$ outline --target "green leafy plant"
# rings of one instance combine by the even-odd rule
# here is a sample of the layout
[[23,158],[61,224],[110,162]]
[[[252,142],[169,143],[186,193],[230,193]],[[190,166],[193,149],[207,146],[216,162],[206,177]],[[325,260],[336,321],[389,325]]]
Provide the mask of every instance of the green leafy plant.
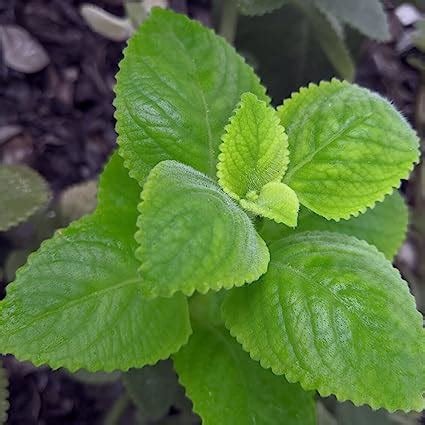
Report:
[[269,99],[254,72],[225,40],[187,17],[156,8],[128,44],[117,78],[115,103],[119,146],[100,177],[97,209],[43,243],[19,271],[0,306],[0,348],[37,365],[94,371],[137,368],[171,357],[182,384],[205,424],[312,424],[315,420],[314,389],[324,396],[335,394],[338,399],[390,410],[422,410],[425,406],[425,341],[421,318],[406,284],[389,261],[403,241],[408,215],[400,195],[393,193],[418,160],[418,139],[408,124],[387,100],[361,87],[337,79],[301,89],[276,110],[269,105]]

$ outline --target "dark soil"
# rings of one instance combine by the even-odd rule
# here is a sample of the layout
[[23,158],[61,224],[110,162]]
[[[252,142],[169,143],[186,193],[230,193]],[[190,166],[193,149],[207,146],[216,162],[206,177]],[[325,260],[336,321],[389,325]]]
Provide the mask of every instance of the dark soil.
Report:
[[[109,41],[90,30],[78,12],[80,0],[0,0],[0,24],[16,24],[22,26],[44,46],[50,58],[50,65],[40,72],[28,75],[11,70],[0,61],[0,161],[7,163],[25,163],[37,170],[46,178],[55,194],[73,184],[96,177],[114,147],[116,138],[112,108],[114,77],[124,44]],[[10,406],[8,424],[100,424],[105,414],[122,391],[120,382],[100,385],[89,385],[77,381],[64,371],[52,371],[46,367],[36,368],[27,363],[20,363],[9,356],[3,360],[10,380]],[[419,83],[418,73],[407,64],[402,53],[397,51],[395,42],[385,45],[367,43],[364,47],[357,75],[357,81],[380,92],[392,100],[414,124],[416,99]],[[190,1],[176,0],[171,2],[173,7],[209,23],[211,18],[208,1]],[[90,0],[94,3],[118,15],[123,15],[122,0]],[[404,28],[393,18],[393,31],[397,41],[402,36]],[[12,128],[13,137],[1,137]],[[414,206],[414,195],[409,195],[409,201]]]

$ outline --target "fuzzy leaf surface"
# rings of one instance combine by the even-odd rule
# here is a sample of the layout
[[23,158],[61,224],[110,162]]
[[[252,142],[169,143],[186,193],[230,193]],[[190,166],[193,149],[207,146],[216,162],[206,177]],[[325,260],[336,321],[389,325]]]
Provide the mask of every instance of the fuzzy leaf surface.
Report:
[[0,231],[4,231],[26,220],[32,214],[47,203],[49,196],[49,191],[46,183],[40,175],[28,167],[20,165],[0,165],[0,172],[0,202],[2,206],[0,210]]
[[403,198],[397,190],[396,192],[386,197],[383,202],[377,203],[373,209],[369,209],[364,213],[348,220],[332,221],[326,219],[305,208],[300,209],[298,224],[295,229],[289,229],[288,227],[280,225],[272,221],[266,221],[262,227],[260,233],[266,242],[270,242],[297,233],[308,231],[329,231],[354,236],[375,246],[391,261],[399,250],[406,236],[408,224],[408,209]]
[[425,389],[425,338],[421,314],[415,309],[415,302],[406,284],[388,260],[372,246],[355,238],[335,233],[307,232],[282,239],[270,245],[271,259],[268,271],[258,282],[232,291],[223,306],[226,325],[247,351],[265,367],[269,367],[277,374],[284,374],[290,382],[300,382],[305,390],[317,389],[323,397],[334,393],[339,400],[350,400],[357,404],[368,404],[375,409],[381,407],[390,410],[422,410],[425,406],[423,394]]
[[139,230],[136,234],[136,239],[139,244],[136,254],[141,263],[140,272],[143,277],[143,288],[149,296],[169,296],[178,290],[189,296],[196,290],[204,294],[210,289],[216,290],[238,286],[254,281],[266,271],[269,258],[269,253],[264,241],[260,238],[248,216],[213,180],[190,167],[175,161],[163,161],[152,170],[144,186],[137,223]]
[[307,88],[303,88],[284,103],[278,111],[289,138],[290,162],[284,181],[297,193],[300,203],[318,214],[330,219],[347,219],[352,215],[357,215],[381,200],[400,185],[400,180],[408,176],[419,156],[418,147],[418,138],[407,122],[388,101],[364,88],[334,79],[330,82],[323,82],[319,85],[310,84]]
[[267,99],[264,89],[252,70],[226,41],[197,22],[168,10],[153,9],[150,16],[131,39],[125,51],[117,79],[115,104],[120,150],[131,175],[141,182],[146,178],[151,168],[161,161],[169,159],[177,160],[215,178],[220,139],[224,127],[244,92],[250,91],[262,99]]
[[288,140],[276,111],[251,93],[245,93],[242,97],[239,105],[226,128],[226,132],[222,138],[223,142],[220,146],[219,162],[217,166],[217,174],[220,186],[231,196],[236,199],[244,198],[253,193],[259,194],[263,186],[269,182],[281,180],[287,168],[289,160]]
[[244,209],[257,215],[271,219],[277,223],[281,223],[294,228],[297,224],[299,206],[299,202],[296,194],[290,187],[283,183],[279,182],[272,182],[263,186],[258,197],[255,201],[245,200],[241,200],[241,205]]
[[209,327],[197,325],[187,345],[173,356],[174,364],[178,374],[180,382],[185,386],[187,394],[194,404],[194,411],[200,415],[204,425],[273,425],[277,423],[311,425],[315,424],[315,406],[313,393],[303,391],[299,384],[289,384],[284,377],[275,375],[269,370],[263,369],[260,364],[254,361],[230,335],[224,327]]
[[151,364],[162,358],[166,358],[186,342],[190,332],[187,301],[183,296],[166,299],[145,300],[141,293],[141,279],[137,271],[139,264],[134,256],[137,207],[139,196],[139,185],[129,177],[116,153],[107,166],[100,182],[99,205],[97,212],[74,223],[64,230],[58,231],[53,238],[43,243],[40,249],[29,257],[28,263],[17,272],[16,280],[7,287],[7,296],[0,304],[0,342],[3,352],[12,353],[20,360],[30,360],[36,365],[47,363],[54,368],[65,367],[72,371],[83,367],[89,371],[123,369]]
[[374,39],[382,41],[388,41],[390,37],[389,27],[383,5],[379,0],[314,0],[314,2],[323,13],[329,13],[346,23],[357,29],[367,36]]

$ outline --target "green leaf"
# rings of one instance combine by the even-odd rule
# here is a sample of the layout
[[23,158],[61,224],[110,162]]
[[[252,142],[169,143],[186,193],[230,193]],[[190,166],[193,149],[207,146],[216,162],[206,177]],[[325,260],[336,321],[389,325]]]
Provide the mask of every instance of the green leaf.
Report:
[[20,165],[0,165],[0,186],[2,189],[0,193],[0,202],[2,206],[0,213],[0,231],[4,231],[24,221],[30,216],[47,203],[49,198],[49,191],[46,183],[40,175],[28,167]]
[[289,138],[290,162],[284,181],[296,192],[301,203],[318,214],[330,219],[347,219],[352,215],[357,215],[381,200],[400,185],[400,180],[407,177],[418,158],[418,138],[407,122],[388,101],[364,88],[336,80],[329,82],[322,82],[319,86],[312,84],[296,93],[281,106],[278,111]]
[[190,167],[174,161],[163,161],[151,171],[143,189],[137,224],[139,229],[135,237],[140,245],[135,254],[141,263],[140,272],[143,277],[144,292],[150,296],[169,296],[178,291],[190,296],[196,289],[203,294],[210,289],[230,288],[254,281],[266,271],[269,258],[268,250],[264,242],[259,236],[245,212],[208,177]]
[[219,162],[217,166],[217,174],[220,186],[231,196],[238,200],[254,193],[258,195],[264,185],[273,181],[281,181],[289,163],[288,140],[275,110],[251,93],[245,93],[242,97],[239,105],[226,128],[226,132],[222,138],[223,142],[220,146]]
[[300,209],[299,218],[297,228],[292,230],[285,226],[279,225],[271,221],[266,221],[260,231],[261,236],[268,242],[296,233],[315,230],[336,232],[353,236],[366,241],[371,244],[376,246],[389,260],[392,260],[400,248],[406,236],[408,224],[408,209],[401,195],[397,191],[386,197],[383,202],[378,203],[374,208],[368,209],[365,213],[347,220],[342,220],[338,222],[328,220],[320,216],[305,208]]
[[331,13],[339,19],[357,29],[369,37],[381,41],[388,41],[390,37],[389,27],[384,8],[379,0],[357,0],[354,2],[351,0],[313,0],[317,7],[325,13]]
[[271,371],[263,369],[260,365],[249,357],[229,334],[225,327],[210,327],[197,325],[187,345],[172,357],[181,383],[185,386],[187,394],[193,402],[195,412],[201,416],[203,425],[262,425],[271,424],[311,425],[315,424],[315,413],[314,394],[303,391],[299,385],[288,383],[283,377],[275,376]]
[[141,182],[146,178],[151,168],[162,160],[173,159],[191,166],[215,178],[219,143],[223,129],[243,93],[249,91],[266,100],[265,90],[252,70],[225,40],[217,36],[210,30],[182,15],[176,14],[168,10],[153,9],[151,15],[129,42],[117,78],[115,107],[120,150],[131,175]]
[[338,34],[328,16],[323,15],[315,7],[305,6],[303,1],[299,0],[295,3],[286,5],[276,12],[264,16],[250,17],[241,16],[238,22],[235,44],[238,50],[246,56],[254,65],[261,79],[266,86],[274,104],[278,105],[288,96],[300,87],[309,83],[331,78],[338,75],[350,81],[354,74],[354,66],[353,61],[344,41]]
[[390,410],[422,410],[425,406],[424,398],[425,382],[425,337],[421,315],[415,308],[415,301],[398,272],[373,246],[349,236],[323,232],[307,232],[283,239],[270,245],[271,260],[267,274],[254,284],[232,291],[223,306],[226,325],[249,353],[265,367],[271,367],[276,374],[284,374],[290,382],[299,381],[305,390],[317,389],[323,397],[333,393],[341,400],[350,400],[357,404],[368,404],[375,409],[381,407]]
[[[246,15],[262,15],[266,13],[272,12],[272,11],[281,7],[286,3],[288,3],[288,0],[237,0],[239,8],[242,13]],[[232,1],[237,1],[235,0],[229,0]]]
[[7,376],[6,371],[0,363],[0,424],[6,424],[7,420],[7,413],[9,409],[9,403],[8,399],[9,397],[9,389],[8,391],[9,384]]
[[168,411],[175,401],[180,387],[171,361],[167,360],[160,362],[153,366],[146,366],[141,369],[132,369],[125,373],[122,378],[125,387],[129,395],[142,416],[146,420],[158,420],[167,415]]
[[305,4],[301,1],[299,5],[302,9],[307,19],[313,30],[318,42],[329,61],[340,76],[348,80],[353,80],[355,71],[355,66],[350,53],[344,41],[341,37],[341,30],[338,26],[338,21],[336,21],[333,15],[326,12],[322,14],[314,8],[312,8],[308,2]]
[[299,202],[296,194],[290,187],[283,183],[279,182],[272,182],[264,185],[258,197],[258,198],[252,201],[248,200],[241,200],[241,205],[244,209],[261,216],[269,218],[278,223],[283,223],[290,227],[294,227],[297,225],[297,221],[299,208]]
[[123,369],[141,367],[167,357],[187,341],[190,331],[187,302],[183,295],[168,299],[146,300],[141,293],[141,279],[137,271],[139,264],[133,255],[136,245],[134,240],[139,192],[138,184],[129,178],[120,158],[115,154],[107,166],[101,179],[99,191],[99,206],[94,215],[84,217],[42,244],[41,248],[29,257],[27,265],[18,270],[16,281],[7,287],[7,296],[0,304],[0,344],[3,352],[12,353],[20,360],[30,360],[36,365],[47,363],[54,368],[65,367],[71,371],[84,368],[89,371]]

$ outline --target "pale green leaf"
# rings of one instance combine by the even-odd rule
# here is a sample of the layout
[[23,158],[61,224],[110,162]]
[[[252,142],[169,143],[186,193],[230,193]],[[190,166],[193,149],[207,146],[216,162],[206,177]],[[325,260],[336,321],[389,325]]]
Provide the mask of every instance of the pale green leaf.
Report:
[[317,82],[337,76],[350,80],[354,77],[354,64],[346,45],[335,28],[334,23],[312,6],[305,6],[303,1],[299,0],[286,5],[276,12],[262,16],[251,17],[241,16],[238,20],[238,25],[235,43],[238,50],[245,55],[254,65],[256,70],[267,88],[269,94],[273,99],[273,103],[277,105],[298,88],[311,82]]
[[49,198],[49,191],[46,183],[40,175],[28,167],[20,165],[0,165],[0,201],[1,205],[0,214],[0,231],[4,231],[24,221],[37,210],[46,204]]
[[281,180],[288,166],[288,140],[276,111],[265,102],[258,99],[254,94],[245,93],[242,97],[239,105],[226,128],[222,138],[223,142],[220,146],[221,151],[217,168],[217,174],[220,186],[231,196],[236,199],[244,198],[254,193],[259,194],[263,186],[269,182]]
[[243,14],[248,15],[262,15],[266,13],[272,12],[272,11],[281,7],[286,3],[288,3],[288,0],[226,0],[229,1],[237,1],[240,10]]
[[159,362],[153,366],[146,366],[140,369],[131,369],[122,376],[124,386],[136,407],[139,411],[139,415],[146,420],[157,420],[167,415],[170,408],[177,398],[178,393],[181,389],[171,361],[167,360]]
[[151,296],[169,296],[178,290],[190,296],[196,289],[203,294],[210,289],[230,288],[254,281],[266,271],[269,258],[268,250],[264,242],[257,233],[252,223],[244,211],[208,177],[190,167],[174,161],[163,161],[152,170],[144,186],[137,223],[139,230],[136,234],[136,239],[139,244],[136,254],[141,263],[140,272],[143,277],[143,286],[145,293]]
[[334,393],[339,400],[350,400],[357,404],[368,404],[375,409],[381,407],[391,410],[422,410],[425,406],[425,337],[421,315],[415,308],[415,301],[398,272],[373,246],[346,235],[322,232],[307,232],[283,239],[270,245],[271,259],[268,271],[258,282],[232,291],[223,306],[226,325],[242,344],[247,351],[265,367],[270,367],[277,374],[284,374],[290,382],[300,382],[305,390],[317,389],[323,397]]
[[293,227],[297,226],[297,222],[299,207],[299,202],[296,194],[290,187],[283,183],[279,182],[272,182],[263,186],[263,187],[257,199],[253,200],[241,200],[241,205],[244,209],[254,213],[255,214],[271,219],[278,223],[282,223],[288,226]]
[[401,195],[397,191],[386,197],[383,202],[378,203],[373,209],[368,209],[365,213],[347,220],[342,220],[338,222],[328,220],[314,213],[306,208],[300,209],[298,224],[296,228],[292,230],[285,226],[279,225],[274,222],[267,220],[263,225],[260,232],[261,236],[268,242],[296,233],[315,230],[336,232],[354,236],[371,244],[376,246],[391,261],[400,248],[406,236],[408,224],[408,209]]
[[120,151],[131,174],[140,182],[146,178],[151,168],[162,160],[173,159],[191,166],[215,178],[219,143],[224,127],[244,92],[252,92],[262,99],[267,99],[258,78],[229,44],[199,23],[169,10],[153,9],[151,15],[128,43],[117,79],[115,104]]
[[371,38],[382,41],[388,41],[390,37],[389,27],[383,5],[379,0],[313,0],[318,8],[325,12],[331,13],[341,20],[355,28]]
[[326,13],[321,14],[319,10],[312,8],[310,4],[300,1],[299,5],[302,9],[307,19],[313,30],[318,42],[329,61],[340,76],[348,80],[352,80],[354,77],[355,68],[354,63],[344,41],[341,37],[341,30],[338,26],[338,22],[331,13]]
[[133,367],[141,367],[167,357],[187,341],[190,331],[187,302],[183,295],[168,299],[146,300],[141,295],[141,279],[137,271],[139,264],[134,256],[137,209],[139,190],[137,183],[129,178],[120,158],[115,154],[107,166],[101,179],[99,191],[99,206],[94,215],[84,217],[42,244],[41,248],[29,257],[27,265],[18,270],[16,280],[7,287],[7,296],[0,304],[0,344],[3,353],[11,353],[21,360],[30,360],[36,365],[47,363],[54,368],[65,367],[71,371],[82,368],[92,371],[101,370],[108,371]]
[[253,361],[237,342],[232,338],[224,327],[207,327],[197,324],[188,344],[172,357],[181,383],[185,386],[187,394],[193,402],[195,412],[201,416],[204,425],[274,425],[278,423],[296,425],[315,425],[315,411],[314,394],[303,391],[298,384],[289,384],[284,377],[274,375],[270,370],[265,370],[257,362]]
[[418,158],[418,138],[407,122],[388,101],[364,88],[334,79],[330,82],[322,82],[319,86],[312,84],[296,93],[281,106],[278,111],[289,138],[290,162],[284,181],[296,192],[301,203],[318,214],[330,219],[345,219],[364,211],[375,204],[400,185],[400,180],[407,177]]

